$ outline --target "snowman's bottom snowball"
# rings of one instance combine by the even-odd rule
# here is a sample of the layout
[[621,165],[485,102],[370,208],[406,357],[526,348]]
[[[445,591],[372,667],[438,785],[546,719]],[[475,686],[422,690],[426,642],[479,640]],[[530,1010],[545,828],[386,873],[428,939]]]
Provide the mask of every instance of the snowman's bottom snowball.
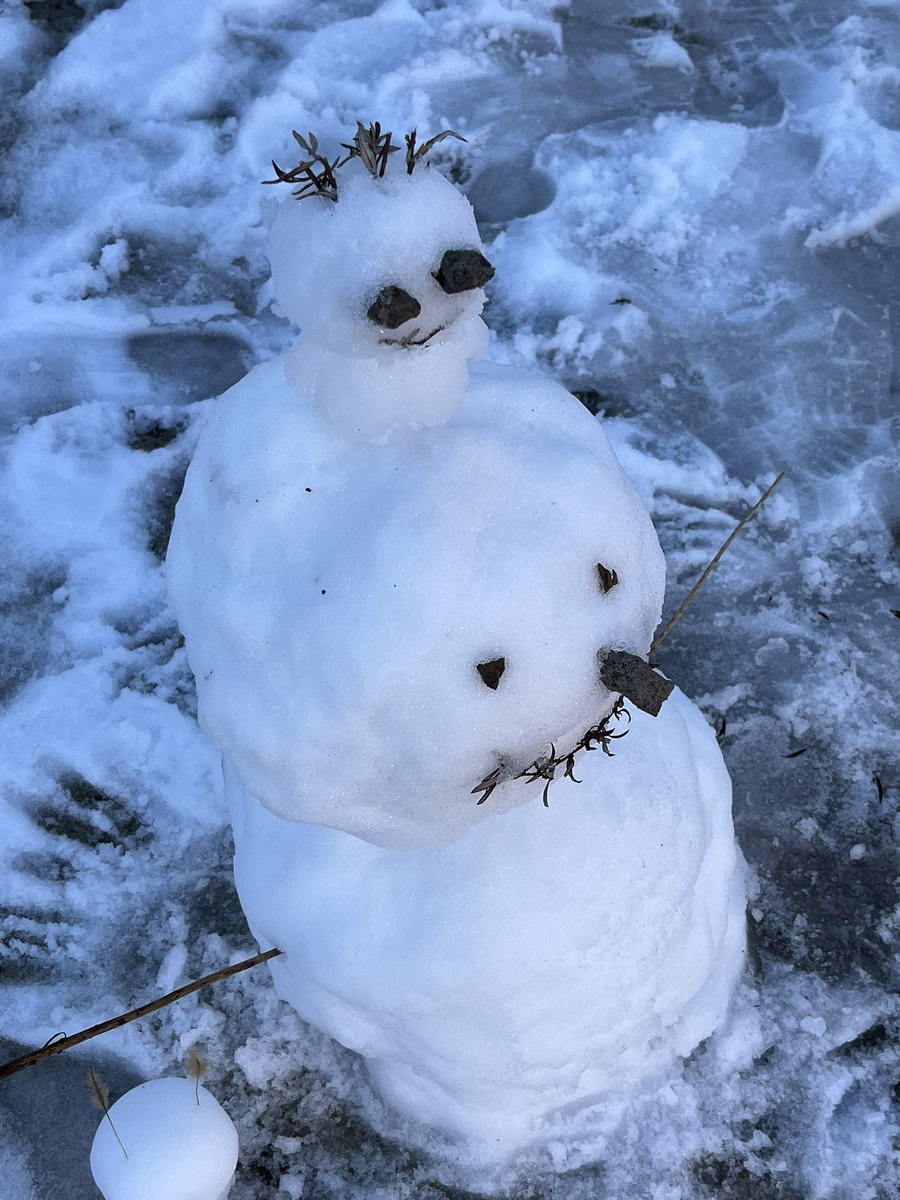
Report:
[[226,786],[235,825],[237,885],[246,914],[258,938],[285,951],[271,964],[278,991],[308,1020],[368,1059],[372,1078],[389,1101],[410,1117],[506,1152],[539,1134],[541,1118],[564,1105],[616,1096],[693,1048],[721,1023],[744,953],[743,865],[733,838],[729,779],[713,734],[697,709],[676,690],[655,720],[635,712],[630,732],[611,758],[596,750],[577,761],[578,785],[562,779],[552,785],[546,810],[536,784],[534,801],[488,819],[448,848],[427,851],[383,849],[336,830],[280,821],[243,789],[226,761]]
[[94,1137],[90,1159],[92,1175],[105,1200],[225,1200],[230,1190],[239,1152],[238,1136],[233,1122],[211,1093],[186,1078],[161,1078],[144,1083],[125,1094],[109,1109],[115,1133],[105,1116]]

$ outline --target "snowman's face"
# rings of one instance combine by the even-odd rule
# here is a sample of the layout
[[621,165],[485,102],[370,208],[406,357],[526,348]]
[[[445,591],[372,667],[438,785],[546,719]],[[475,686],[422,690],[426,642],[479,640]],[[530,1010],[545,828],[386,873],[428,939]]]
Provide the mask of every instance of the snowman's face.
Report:
[[170,579],[197,684],[202,727],[232,761],[244,785],[271,811],[286,819],[324,823],[384,845],[433,846],[450,842],[479,820],[539,796],[548,778],[531,768],[543,759],[569,753],[612,707],[618,690],[607,686],[598,653],[620,650],[644,657],[661,610],[664,563],[648,514],[617,464],[600,425],[557,384],[494,366],[474,370],[462,409],[429,435],[370,446],[338,438],[313,405],[298,403],[278,362],[260,369],[220,401],[199,445],[179,507],[169,553]]
[[317,197],[284,201],[272,232],[271,253],[274,292],[283,311],[302,328],[305,339],[335,353],[356,357],[413,354],[446,336],[461,344],[470,326],[473,344],[481,345],[480,313],[484,303],[483,287],[494,272],[484,253],[470,204],[448,180],[424,167],[410,176],[399,173],[378,180],[361,171],[344,179],[337,204]]

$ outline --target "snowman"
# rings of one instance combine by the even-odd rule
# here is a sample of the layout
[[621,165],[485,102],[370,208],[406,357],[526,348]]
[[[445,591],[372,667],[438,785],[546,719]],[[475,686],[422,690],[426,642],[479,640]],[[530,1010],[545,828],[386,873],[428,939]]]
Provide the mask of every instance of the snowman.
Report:
[[217,401],[200,438],[178,507],[168,557],[171,597],[197,681],[199,721],[221,752],[236,844],[235,882],[258,941],[284,951],[271,965],[278,990],[304,1017],[365,1057],[375,1085],[402,1113],[502,1155],[551,1128],[563,1112],[594,1104],[609,1108],[708,1036],[722,1020],[743,955],[743,885],[730,817],[730,784],[714,737],[696,708],[645,663],[664,597],[664,562],[648,513],[615,458],[600,424],[565,390],[549,380],[485,361],[484,288],[492,274],[468,201],[425,160],[413,133],[395,158],[390,134],[360,125],[345,158],[327,159],[313,136],[300,138],[304,162],[278,177],[300,187],[280,207],[270,239],[276,301],[303,333],[288,355],[258,367]]

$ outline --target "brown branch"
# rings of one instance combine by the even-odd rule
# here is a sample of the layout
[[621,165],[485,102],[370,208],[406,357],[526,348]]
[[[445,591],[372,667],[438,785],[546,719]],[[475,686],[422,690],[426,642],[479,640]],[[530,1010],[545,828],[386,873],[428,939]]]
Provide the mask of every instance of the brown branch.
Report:
[[745,526],[780,484],[785,477],[782,471],[759,499],[744,515],[693,586],[683,602],[653,641],[650,647],[651,654],[656,650],[693,601],[696,595],[731,544]]
[[30,1052],[0,1067],[0,1079],[6,1078],[46,1058],[83,1043],[99,1035],[148,1015],[206,986],[236,974],[281,954],[281,950],[273,948],[187,984],[157,999],[60,1040],[52,1039],[41,1048]]

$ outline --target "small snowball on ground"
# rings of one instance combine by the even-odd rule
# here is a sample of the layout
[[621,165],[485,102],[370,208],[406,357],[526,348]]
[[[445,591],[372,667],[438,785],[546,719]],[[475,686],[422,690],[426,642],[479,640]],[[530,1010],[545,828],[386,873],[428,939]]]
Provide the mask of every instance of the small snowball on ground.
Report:
[[817,1037],[821,1037],[827,1032],[827,1023],[822,1017],[803,1017],[799,1023],[802,1030]]
[[240,1147],[234,1124],[216,1099],[203,1087],[188,1079],[162,1078],[143,1083],[120,1098],[108,1111],[113,1124],[104,1116],[93,1141],[90,1160],[93,1177],[105,1200],[225,1200],[230,1189]]

